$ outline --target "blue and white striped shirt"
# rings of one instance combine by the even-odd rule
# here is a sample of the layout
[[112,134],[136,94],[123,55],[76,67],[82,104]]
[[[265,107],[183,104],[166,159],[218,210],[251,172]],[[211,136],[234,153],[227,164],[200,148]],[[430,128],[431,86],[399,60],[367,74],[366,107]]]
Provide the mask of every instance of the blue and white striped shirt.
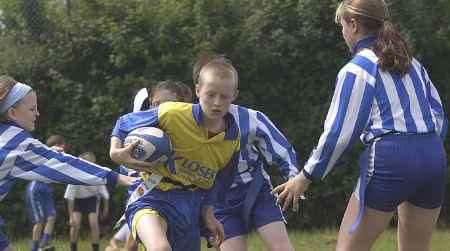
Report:
[[403,76],[399,74],[383,71],[377,66],[378,58],[372,50],[367,48],[362,48],[340,71],[337,77],[335,90],[325,122],[323,132],[316,147],[304,167],[304,174],[311,179],[323,179],[331,170],[344,151],[360,137],[363,143],[368,144],[372,140],[385,134],[393,132],[418,134],[435,132],[444,139],[447,131],[447,121],[440,98],[424,67],[414,58],[408,73]]
[[31,137],[30,133],[24,130],[11,122],[0,122],[0,201],[5,197],[17,179],[35,180],[47,183],[54,182],[81,185],[100,185],[107,184],[114,185],[117,181],[117,173],[100,166],[66,154],[55,151],[39,141]]
[[296,153],[292,145],[288,142],[286,138],[268,118],[267,116],[260,112],[251,109],[236,105],[231,105],[229,111],[234,117],[239,127],[241,134],[241,147],[237,174],[233,182],[233,187],[248,183],[252,180],[252,173],[255,168],[261,168],[266,179],[268,180],[269,176],[264,170],[264,162],[260,157],[264,157],[268,163],[276,165],[279,169],[282,176],[287,179],[293,177],[298,174],[297,161]]

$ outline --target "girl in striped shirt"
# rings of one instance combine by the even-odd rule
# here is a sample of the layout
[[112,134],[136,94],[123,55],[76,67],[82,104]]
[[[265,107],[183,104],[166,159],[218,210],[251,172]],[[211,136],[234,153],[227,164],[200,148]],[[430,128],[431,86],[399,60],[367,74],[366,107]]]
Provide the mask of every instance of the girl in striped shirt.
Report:
[[[0,76],[0,200],[4,198],[18,178],[29,180],[36,180],[48,183],[55,182],[71,184],[94,185],[102,185],[106,184],[114,186],[117,183],[123,185],[131,185],[135,178],[120,175],[109,169],[51,149],[31,136],[30,132],[35,129],[35,123],[39,115],[37,104],[37,99],[36,92],[28,85],[20,83],[8,76]],[[12,251],[15,250],[10,244],[7,238],[0,232],[0,250]]]
[[387,4],[382,0],[344,0],[339,6],[336,12],[336,22],[341,25],[343,37],[354,57],[339,71],[334,94],[322,134],[318,143],[300,174],[286,183],[275,188],[274,192],[279,193],[279,199],[285,209],[292,202],[297,209],[299,195],[303,194],[313,179],[322,180],[331,170],[344,151],[360,137],[367,146],[360,159],[360,178],[350,199],[340,228],[336,250],[369,250],[377,238],[389,224],[395,210],[398,212],[398,242],[399,250],[427,250],[442,205],[446,170],[446,155],[442,144],[446,134],[447,122],[438,93],[425,69],[410,53],[406,43],[390,20]]

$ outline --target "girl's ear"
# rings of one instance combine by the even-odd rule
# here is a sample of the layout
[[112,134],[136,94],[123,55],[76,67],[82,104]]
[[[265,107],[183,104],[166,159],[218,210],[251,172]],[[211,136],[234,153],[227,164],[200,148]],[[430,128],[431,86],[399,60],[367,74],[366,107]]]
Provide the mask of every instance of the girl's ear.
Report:
[[15,121],[16,116],[16,112],[14,107],[10,107],[12,108],[9,108],[5,114],[5,117],[13,121]]
[[239,94],[239,90],[237,88],[234,94],[234,96],[232,102],[234,102],[237,98]]
[[195,92],[197,97],[199,97],[199,93],[201,88],[200,84],[196,84],[195,87]]
[[350,24],[350,28],[351,30],[354,34],[360,31],[359,23],[355,20],[357,19],[351,18],[349,24]]

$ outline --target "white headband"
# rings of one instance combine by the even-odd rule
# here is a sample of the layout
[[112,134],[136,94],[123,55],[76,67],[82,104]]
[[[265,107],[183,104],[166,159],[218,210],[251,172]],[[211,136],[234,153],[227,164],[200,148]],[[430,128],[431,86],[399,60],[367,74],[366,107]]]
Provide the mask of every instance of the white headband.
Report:
[[6,97],[1,103],[0,101],[0,114],[4,113],[15,104],[28,94],[32,89],[29,85],[23,83],[17,82],[10,91]]

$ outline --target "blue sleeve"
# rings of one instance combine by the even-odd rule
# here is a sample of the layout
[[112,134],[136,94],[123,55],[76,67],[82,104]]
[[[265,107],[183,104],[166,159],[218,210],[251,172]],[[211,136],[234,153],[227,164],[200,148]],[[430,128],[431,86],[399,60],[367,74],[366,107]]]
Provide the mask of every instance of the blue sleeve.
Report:
[[92,185],[101,185],[106,184],[114,186],[117,182],[118,174],[109,169],[80,159],[70,155],[61,153],[53,150],[37,140],[29,138],[21,138],[22,134],[19,134],[7,143],[4,147],[0,149],[0,169],[7,168],[9,171],[7,175],[8,179],[3,178],[0,187],[0,194],[7,193],[13,180],[18,178],[28,180],[35,180],[47,183],[53,182],[58,183]]
[[431,110],[433,114],[436,119],[436,129],[438,134],[442,139],[443,140],[446,138],[448,126],[448,119],[444,111],[444,108],[441,101],[440,97],[436,88],[426,74],[427,78],[427,82],[429,102],[431,107]]
[[157,107],[149,110],[138,112],[130,113],[120,117],[117,121],[111,135],[112,137],[116,137],[123,141],[130,131],[141,127],[152,126],[158,126],[159,119],[158,114],[159,109]]
[[290,144],[286,138],[270,120],[267,116],[260,112],[257,112],[256,116],[257,120],[256,132],[255,134],[258,145],[257,147],[260,152],[264,157],[270,164],[275,164],[279,169],[282,176],[286,179],[296,176],[299,172],[297,166],[298,166],[297,157],[294,147]]
[[226,194],[232,183],[237,172],[237,168],[239,157],[239,152],[235,152],[226,167],[220,170],[216,176],[213,187],[207,190],[202,202],[202,206],[213,206],[219,204],[225,204]]
[[357,140],[363,131],[369,119],[375,91],[374,85],[376,81],[369,81],[357,75],[354,71],[348,71],[344,68],[339,74],[337,80],[333,98],[325,121],[324,130],[316,146],[305,165],[303,171],[306,177],[316,180],[324,178],[330,172],[347,148]]

